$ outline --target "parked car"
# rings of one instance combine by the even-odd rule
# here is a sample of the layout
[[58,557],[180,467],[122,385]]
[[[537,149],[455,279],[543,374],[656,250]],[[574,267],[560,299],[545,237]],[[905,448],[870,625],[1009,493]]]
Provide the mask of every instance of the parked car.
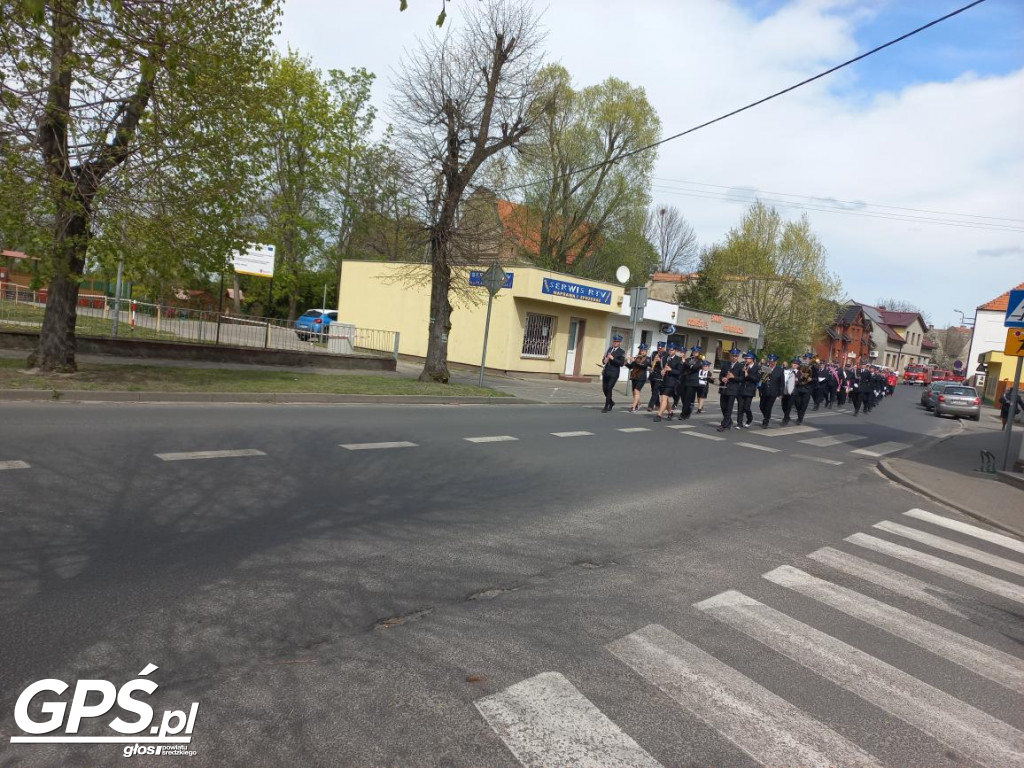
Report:
[[938,381],[927,385],[921,395],[920,402],[923,407],[927,410],[932,410],[936,401],[937,396],[941,390],[950,385],[948,382]]
[[312,336],[318,341],[325,340],[331,323],[338,320],[338,311],[326,309],[311,309],[303,313],[296,322],[295,330],[300,340],[306,341]]
[[934,407],[934,414],[938,417],[946,415],[967,417],[975,421],[979,421],[981,413],[981,399],[976,390],[971,387],[956,385],[947,385],[938,393]]
[[927,366],[916,364],[906,366],[903,375],[903,384],[919,384],[926,387],[932,382],[932,369]]

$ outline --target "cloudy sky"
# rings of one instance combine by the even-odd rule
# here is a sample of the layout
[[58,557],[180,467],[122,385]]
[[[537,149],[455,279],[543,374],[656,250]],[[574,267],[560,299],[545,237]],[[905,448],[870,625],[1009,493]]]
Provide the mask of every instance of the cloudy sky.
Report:
[[[959,321],[955,308],[972,315],[974,308],[1024,280],[1024,4],[1021,0],[991,0],[844,70],[755,109],[662,146],[655,173],[653,200],[679,207],[705,244],[721,239],[756,195],[776,206],[788,218],[806,213],[828,250],[830,268],[841,278],[847,297],[870,303],[889,295],[919,304],[939,327]],[[800,81],[966,4],[968,0],[634,0],[626,3],[556,0],[539,2],[550,60],[561,62],[581,86],[615,76],[644,87],[662,121],[664,135],[672,135]],[[405,50],[432,32],[441,0],[410,0],[409,10],[399,14],[397,0],[325,0],[287,0],[279,42],[310,56],[320,69],[364,67],[379,75],[374,98],[383,113],[391,81]],[[446,28],[455,28],[469,0],[451,0]]]

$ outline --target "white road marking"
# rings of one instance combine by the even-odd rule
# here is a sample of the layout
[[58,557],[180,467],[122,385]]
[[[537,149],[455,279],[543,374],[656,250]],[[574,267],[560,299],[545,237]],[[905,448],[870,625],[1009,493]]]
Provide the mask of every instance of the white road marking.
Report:
[[758,430],[752,430],[752,434],[764,437],[774,437],[789,436],[793,435],[819,431],[819,428],[803,425],[798,426],[789,426],[776,429]]
[[843,465],[842,461],[820,457],[798,454],[792,454],[792,457],[795,458],[829,465],[836,466]]
[[635,433],[646,432],[651,431],[650,428],[638,427],[633,427],[631,428],[620,428],[616,431],[627,433]]
[[780,451],[780,449],[773,448],[744,442],[737,442],[736,445],[747,448],[761,451],[775,453]]
[[1024,576],[1024,564],[995,555],[928,533],[896,523],[889,521],[881,521],[872,527],[894,534],[902,536],[922,544],[1022,576]]
[[813,412],[805,415],[805,419],[809,419],[827,417],[840,415],[850,412],[847,410],[838,410],[840,411]]
[[689,430],[698,428],[696,425],[688,424],[670,424],[665,427],[669,429],[682,430]]
[[767,766],[802,766],[817,768],[847,766],[859,768],[878,764],[874,758],[793,705],[692,644],[659,625],[651,625],[608,645],[609,651],[638,674],[738,747],[756,761]]
[[19,460],[8,460],[6,461],[0,461],[0,470],[23,469],[27,469],[31,466],[26,462]]
[[392,442],[362,443],[344,444],[340,444],[341,447],[351,451],[362,450],[371,450],[414,447],[419,447],[415,443],[404,441],[396,441]]
[[879,444],[860,449],[855,449],[850,452],[852,453],[872,457],[881,457],[907,448],[909,445],[897,442],[885,442]]
[[953,592],[932,585],[908,575],[845,552],[826,547],[806,555],[811,559],[839,571],[876,585],[896,594],[931,606],[961,617],[966,616],[939,595],[956,596]]
[[474,705],[523,766],[608,766],[612,768],[660,768],[660,764],[586,698],[560,673],[546,672],[512,686],[501,692],[476,701]]
[[587,431],[569,431],[565,432],[558,432],[550,433],[554,436],[561,438],[565,438],[585,436],[592,436],[594,433]]
[[868,439],[864,436],[846,433],[836,435],[832,435],[815,438],[801,440],[797,442],[818,447],[829,447],[837,445],[855,442],[859,440]]
[[490,443],[497,442],[518,441],[517,437],[506,435],[500,435],[496,436],[472,437],[464,438],[467,441],[474,443]]
[[726,439],[723,437],[696,432],[689,431],[687,432],[682,432],[681,434],[702,439],[716,441],[723,441]]
[[857,533],[845,538],[846,541],[901,560],[932,571],[982,590],[996,594],[1013,601],[1024,604],[1024,587],[999,579],[952,562],[862,533]]
[[984,540],[1015,551],[1024,554],[1024,541],[1001,534],[960,521],[951,519],[920,509],[915,508],[903,513],[907,516],[954,530],[964,534]]
[[991,768],[1024,765],[1024,733],[954,697],[858,649],[738,592],[730,591],[696,604],[697,608],[778,652],[837,685],[916,728],[972,760]]
[[1024,661],[970,638],[845,587],[820,579],[791,566],[785,565],[764,574],[763,578],[790,589],[903,639],[1018,693],[1024,693]]
[[266,456],[264,452],[253,449],[241,449],[237,450],[198,451],[190,452],[168,453],[160,453],[154,455],[164,461],[194,460],[236,457],[257,456]]

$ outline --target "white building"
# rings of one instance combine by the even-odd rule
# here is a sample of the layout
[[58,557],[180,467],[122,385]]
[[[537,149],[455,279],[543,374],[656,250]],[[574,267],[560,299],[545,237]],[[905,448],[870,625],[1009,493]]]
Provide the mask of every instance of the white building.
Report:
[[[991,351],[1003,351],[1006,338],[1005,317],[1008,305],[1010,290],[994,299],[976,308],[973,330],[966,365],[966,377],[969,378],[977,373],[981,357]],[[1024,290],[1024,283],[1022,283],[1011,290]],[[979,386],[984,382],[979,380]]]

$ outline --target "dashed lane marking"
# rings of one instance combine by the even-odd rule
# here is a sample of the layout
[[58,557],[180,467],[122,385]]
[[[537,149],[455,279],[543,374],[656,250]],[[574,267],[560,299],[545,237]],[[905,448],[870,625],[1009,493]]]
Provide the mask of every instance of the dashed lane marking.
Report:
[[565,432],[554,432],[549,434],[561,438],[566,438],[588,436],[593,436],[594,432],[584,431],[569,431]]
[[723,441],[727,438],[696,432],[689,431],[687,432],[680,433],[687,436],[708,440],[715,441]]
[[838,466],[843,464],[843,461],[828,459],[827,458],[811,456],[799,454],[792,454],[792,457],[795,458],[833,466]]
[[650,428],[640,427],[633,427],[631,428],[619,428],[617,431],[625,433],[635,433],[646,432],[651,431]]
[[907,448],[909,445],[897,442],[886,442],[864,448],[852,450],[851,453],[875,458],[887,455]]
[[497,436],[467,437],[465,440],[473,443],[491,443],[498,442],[517,441],[518,438],[508,435],[499,435]]
[[747,448],[761,451],[775,453],[780,451],[780,449],[743,442],[737,442],[736,445]]
[[680,430],[684,430],[697,429],[696,425],[686,424],[670,424],[665,426],[669,429]]
[[362,450],[371,450],[414,447],[418,447],[417,444],[406,441],[396,441],[392,442],[361,443],[347,444],[340,444],[341,447],[351,451]]
[[864,436],[848,433],[826,436],[800,440],[797,442],[817,447],[829,447],[842,444],[855,442],[861,440],[868,439]]
[[0,461],[0,470],[23,469],[27,469],[31,466],[26,462],[18,460],[9,460],[7,461]]
[[198,460],[236,457],[265,456],[264,452],[254,449],[240,449],[236,450],[199,451],[189,452],[163,453],[154,454],[156,457],[164,461]]

